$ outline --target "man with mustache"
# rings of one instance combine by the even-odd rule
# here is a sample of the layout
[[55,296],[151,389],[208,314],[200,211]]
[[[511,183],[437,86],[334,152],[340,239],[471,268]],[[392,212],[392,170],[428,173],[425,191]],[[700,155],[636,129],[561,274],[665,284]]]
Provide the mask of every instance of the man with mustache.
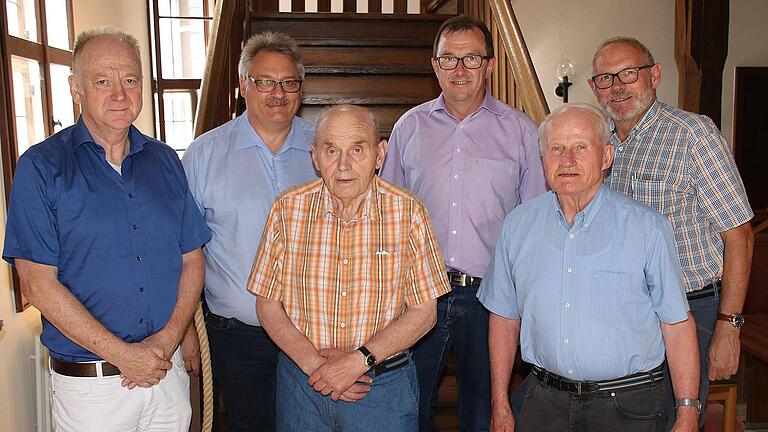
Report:
[[438,98],[415,107],[403,115],[394,126],[390,139],[390,149],[381,173],[381,177],[410,189],[420,197],[429,209],[453,290],[438,300],[438,321],[434,328],[413,349],[420,385],[420,432],[433,432],[432,415],[437,404],[437,393],[449,352],[453,349],[456,356],[456,372],[459,389],[459,418],[461,431],[482,431],[487,429],[491,411],[488,348],[488,312],[476,298],[476,293],[494,247],[505,215],[517,205],[544,192],[545,184],[537,143],[536,126],[527,116],[496,99],[486,90],[486,83],[496,66],[491,35],[484,22],[463,15],[447,20],[439,29],[435,39],[431,63],[443,92]]
[[[673,226],[679,258],[683,269],[689,304],[698,325],[701,369],[699,400],[706,401],[708,381],[728,378],[737,372],[740,352],[739,331],[745,320],[741,314],[749,279],[753,245],[753,234],[750,221],[753,216],[742,182],[727,144],[710,118],[676,109],[656,99],[656,89],[662,80],[662,70],[646,46],[635,39],[621,37],[607,40],[600,45],[593,59],[593,76],[588,82],[599,102],[614,121],[614,130],[611,141],[616,150],[613,166],[606,180],[607,186],[648,205],[666,216]],[[667,406],[671,426],[675,416],[675,401],[668,387]]]
[[243,49],[239,63],[240,90],[245,99],[247,110],[235,119],[197,138],[186,151],[183,161],[193,195],[213,235],[204,250],[206,264],[205,297],[207,306],[206,323],[210,344],[213,373],[223,393],[230,431],[275,431],[275,376],[278,349],[261,326],[255,310],[256,297],[246,291],[246,283],[268,214],[276,196],[287,187],[316,178],[310,155],[310,144],[314,130],[312,123],[295,116],[301,104],[304,69],[295,41],[283,33],[265,32],[251,36]]

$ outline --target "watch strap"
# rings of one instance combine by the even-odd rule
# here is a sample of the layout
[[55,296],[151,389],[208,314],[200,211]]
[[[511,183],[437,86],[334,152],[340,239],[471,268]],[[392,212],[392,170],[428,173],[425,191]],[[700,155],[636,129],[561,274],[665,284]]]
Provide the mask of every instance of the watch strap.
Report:
[[675,400],[675,404],[676,408],[687,406],[695,407],[700,414],[701,410],[701,403],[699,399],[684,398],[680,398]]

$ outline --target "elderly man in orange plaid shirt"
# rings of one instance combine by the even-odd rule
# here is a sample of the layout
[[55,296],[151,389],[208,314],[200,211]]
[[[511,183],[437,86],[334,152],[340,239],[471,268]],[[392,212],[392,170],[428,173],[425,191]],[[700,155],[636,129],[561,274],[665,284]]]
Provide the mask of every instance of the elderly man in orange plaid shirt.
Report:
[[368,109],[344,104],[324,110],[318,118],[311,157],[323,178],[287,190],[278,197],[270,213],[247,287],[258,296],[256,308],[261,324],[281,349],[277,380],[277,422],[279,431],[315,432],[324,430],[413,431],[418,429],[418,386],[409,348],[434,325],[436,318],[436,298],[450,291],[443,262],[425,206],[414,195],[375,176],[384,159],[387,141],[379,141],[376,119]]

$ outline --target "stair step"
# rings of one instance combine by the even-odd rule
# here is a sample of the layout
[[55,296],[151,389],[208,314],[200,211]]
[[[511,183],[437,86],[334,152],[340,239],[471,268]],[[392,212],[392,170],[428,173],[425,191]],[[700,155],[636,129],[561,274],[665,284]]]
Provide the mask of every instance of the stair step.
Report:
[[300,48],[307,73],[376,73],[399,74],[405,73],[428,74],[433,73],[430,61],[431,55],[431,48],[391,47],[368,47],[306,46]]
[[306,80],[304,87],[304,94],[303,103],[312,105],[325,104],[351,103],[356,104],[408,104],[415,105],[434,98],[440,93],[438,82],[433,76],[425,75],[378,75],[373,77],[369,75],[331,75],[315,75]]
[[375,45],[394,44],[404,44],[408,46],[415,44],[431,46],[435,35],[442,22],[450,16],[446,15],[390,15],[344,14],[289,14],[260,14],[251,17],[251,34],[266,30],[285,32],[303,43],[330,43],[349,44],[358,41]]

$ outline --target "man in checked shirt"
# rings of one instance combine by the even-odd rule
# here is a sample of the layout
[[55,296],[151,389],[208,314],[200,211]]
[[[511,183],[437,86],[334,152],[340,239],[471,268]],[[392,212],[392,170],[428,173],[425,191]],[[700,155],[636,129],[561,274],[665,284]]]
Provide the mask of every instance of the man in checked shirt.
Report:
[[418,427],[418,386],[409,348],[433,326],[436,320],[436,298],[450,291],[443,261],[424,205],[413,194],[380,179],[374,172],[383,163],[387,142],[379,140],[375,118],[371,112],[358,106],[342,105],[323,110],[317,121],[315,137],[311,147],[312,158],[323,178],[287,190],[278,197],[270,213],[247,287],[258,296],[256,308],[261,323],[282,351],[277,366],[277,422],[279,431],[313,431],[332,430],[415,431]]
[[[741,313],[747,291],[753,246],[753,234],[750,222],[753,216],[742,182],[727,144],[717,128],[709,118],[674,108],[656,100],[656,89],[661,81],[661,66],[655,62],[648,48],[635,39],[622,37],[607,40],[600,45],[593,59],[593,76],[588,82],[600,103],[615,123],[611,142],[615,148],[614,164],[606,180],[607,186],[648,205],[666,216],[672,224],[678,253],[684,274],[689,305],[697,323],[701,360],[700,401],[706,401],[708,381],[728,378],[737,372],[740,352],[739,333],[744,321]],[[674,421],[675,407],[671,389],[667,390],[668,427]],[[702,412],[700,424],[706,419]]]

